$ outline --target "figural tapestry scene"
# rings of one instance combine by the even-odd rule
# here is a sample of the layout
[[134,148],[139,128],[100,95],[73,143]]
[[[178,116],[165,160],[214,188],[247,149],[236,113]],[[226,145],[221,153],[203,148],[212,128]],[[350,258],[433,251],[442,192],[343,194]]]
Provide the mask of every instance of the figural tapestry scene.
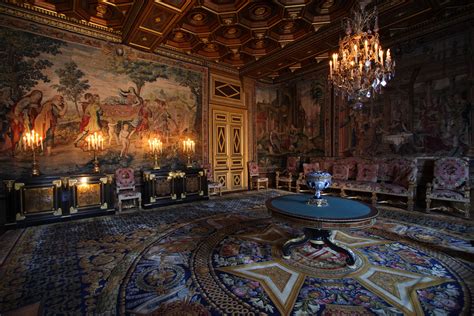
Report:
[[31,154],[24,145],[23,137],[33,130],[43,140],[38,158],[42,170],[47,173],[90,171],[91,149],[86,137],[99,133],[104,138],[99,147],[101,164],[105,167],[115,164],[138,166],[146,161],[149,150],[148,140],[157,135],[166,147],[165,153],[170,159],[178,153],[180,141],[186,136],[197,141],[202,130],[201,121],[203,73],[198,69],[181,68],[175,65],[141,59],[131,54],[123,55],[123,49],[107,47],[96,48],[2,27],[0,31],[4,43],[8,48],[0,64],[2,77],[1,100],[0,162],[2,166],[1,175],[13,175],[28,174],[31,162]]

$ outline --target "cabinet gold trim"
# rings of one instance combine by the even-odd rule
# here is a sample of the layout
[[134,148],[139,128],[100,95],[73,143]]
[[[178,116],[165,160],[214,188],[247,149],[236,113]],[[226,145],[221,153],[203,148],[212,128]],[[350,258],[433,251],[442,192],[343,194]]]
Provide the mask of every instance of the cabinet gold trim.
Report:
[[60,180],[55,180],[51,182],[53,183],[52,184],[56,186],[58,188],[60,188],[62,185],[62,181]]
[[13,188],[15,180],[4,180],[4,183],[9,193],[10,191],[11,193],[11,191]]

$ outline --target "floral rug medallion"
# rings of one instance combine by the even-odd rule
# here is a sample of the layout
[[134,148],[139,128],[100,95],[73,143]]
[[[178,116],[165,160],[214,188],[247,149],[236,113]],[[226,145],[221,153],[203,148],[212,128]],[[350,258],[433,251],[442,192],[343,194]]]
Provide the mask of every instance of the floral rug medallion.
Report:
[[[456,315],[466,312],[470,307],[470,290],[462,280],[473,274],[468,268],[450,257],[378,236],[376,230],[349,232],[336,232],[335,241],[352,249],[357,255],[356,267],[352,269],[345,267],[345,256],[328,248],[308,243],[294,249],[290,260],[282,259],[280,247],[289,237],[299,233],[297,229],[266,219],[255,219],[229,215],[218,218],[199,220],[185,225],[150,243],[127,270],[117,267],[125,275],[115,274],[120,285],[116,297],[116,310],[112,310],[100,301],[107,296],[101,295],[98,305],[105,308],[97,312],[168,314],[192,311],[195,315],[245,314],[288,315],[368,314],[413,315],[442,313]],[[108,283],[116,284],[112,279]]]

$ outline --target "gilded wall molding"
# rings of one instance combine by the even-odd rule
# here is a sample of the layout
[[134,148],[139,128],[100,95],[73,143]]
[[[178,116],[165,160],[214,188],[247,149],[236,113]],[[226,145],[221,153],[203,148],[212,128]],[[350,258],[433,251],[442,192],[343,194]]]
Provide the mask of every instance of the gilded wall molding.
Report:
[[59,14],[55,12],[27,4],[13,4],[13,1],[6,0],[8,1],[0,2],[0,14],[6,15],[45,25],[67,31],[115,43],[122,43],[122,36],[121,32],[92,23],[86,21],[69,18],[63,14]]

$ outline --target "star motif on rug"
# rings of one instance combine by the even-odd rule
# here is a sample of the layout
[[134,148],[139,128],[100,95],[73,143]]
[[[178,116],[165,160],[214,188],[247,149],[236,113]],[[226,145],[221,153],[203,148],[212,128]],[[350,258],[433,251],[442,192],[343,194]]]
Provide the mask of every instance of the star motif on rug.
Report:
[[389,302],[394,306],[400,310],[406,315],[418,315],[423,314],[417,295],[416,290],[426,288],[448,282],[449,280],[442,278],[414,273],[390,268],[370,265],[365,272],[354,278],[370,290]]
[[239,238],[248,240],[270,244],[278,244],[280,240],[289,238],[289,234],[285,231],[279,227],[272,224],[269,224],[263,231],[259,230],[250,233],[238,235]]
[[385,244],[390,242],[386,240],[381,240],[370,238],[365,237],[353,236],[341,231],[336,231],[336,233],[334,239],[350,247],[350,248],[359,247],[365,247],[374,245],[379,244]]
[[279,310],[281,314],[288,314],[292,309],[298,294],[306,276],[277,262],[271,261],[260,263],[236,266],[232,266],[220,268],[219,270],[245,278],[260,282],[268,295]]

